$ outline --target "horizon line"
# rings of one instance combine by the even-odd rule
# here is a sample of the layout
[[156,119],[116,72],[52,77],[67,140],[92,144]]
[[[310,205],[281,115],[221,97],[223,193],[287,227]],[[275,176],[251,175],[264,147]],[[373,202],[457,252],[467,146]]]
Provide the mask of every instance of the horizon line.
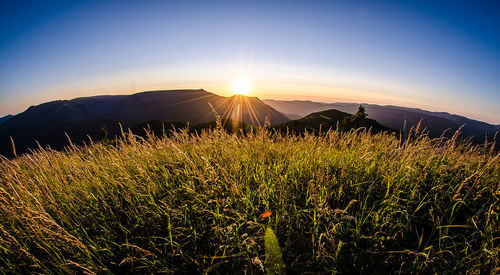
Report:
[[[489,120],[494,118],[480,119],[471,117],[471,115],[479,117],[479,115],[471,114],[466,115],[462,114],[453,113],[453,111],[444,111],[431,110],[420,107],[414,107],[401,105],[389,104],[384,104],[364,102],[344,101],[324,101],[320,100],[316,101],[308,99],[292,99],[263,98],[256,96],[240,95],[250,98],[256,98],[262,101],[266,100],[285,101],[296,101],[327,104],[343,103],[348,104],[372,105],[376,106],[387,107],[395,107],[412,109],[434,113],[443,113],[460,116],[469,119],[489,124],[493,126],[500,126],[500,121],[496,122],[490,122],[485,120]],[[214,94],[218,96],[225,97],[231,97],[236,95],[225,96],[218,93],[209,91],[203,88],[183,88],[181,89],[160,89],[139,91],[135,91],[131,93],[117,93],[103,94],[87,95],[79,96],[67,99],[57,99],[46,101],[36,104],[32,104],[25,108],[21,111],[17,113],[12,113],[0,114],[0,117],[10,116],[8,115],[14,116],[18,115],[24,112],[30,108],[30,107],[37,106],[47,103],[58,101],[70,101],[78,99],[97,97],[108,96],[128,96],[141,93],[152,92],[159,92],[163,91],[167,92],[172,91],[203,91]]]

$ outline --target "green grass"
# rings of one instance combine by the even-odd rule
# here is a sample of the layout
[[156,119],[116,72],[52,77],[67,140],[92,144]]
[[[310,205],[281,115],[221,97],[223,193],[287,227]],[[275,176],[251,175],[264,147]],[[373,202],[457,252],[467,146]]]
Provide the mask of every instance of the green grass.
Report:
[[266,230],[264,238],[266,260],[266,264],[265,266],[266,270],[266,274],[286,274],[286,268],[283,262],[281,250],[276,236],[273,230],[269,226]]
[[[129,135],[114,144],[97,143],[84,147],[70,147],[64,152],[42,150],[11,160],[1,160],[0,168],[0,273],[19,272],[68,273],[265,273],[267,264],[265,237],[268,225],[273,227],[287,273],[313,272],[370,273],[421,273],[494,272],[499,270],[500,155],[489,146],[476,147],[451,140],[444,142],[413,135],[402,147],[397,136],[381,133],[375,135],[361,131],[341,132],[331,131],[320,136],[306,135],[302,137],[274,135],[262,129],[247,135],[230,134],[217,130],[196,136],[178,132],[168,138],[139,138]],[[274,214],[264,220],[260,214],[268,210]]]

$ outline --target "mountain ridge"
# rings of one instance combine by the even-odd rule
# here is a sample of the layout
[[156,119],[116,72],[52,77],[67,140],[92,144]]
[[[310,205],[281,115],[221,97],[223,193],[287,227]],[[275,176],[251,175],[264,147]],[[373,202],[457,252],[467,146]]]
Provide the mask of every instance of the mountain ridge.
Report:
[[280,131],[305,132],[305,131],[318,133],[320,131],[337,130],[345,131],[362,127],[373,133],[377,133],[382,131],[391,132],[395,132],[394,130],[381,125],[375,120],[364,117],[356,119],[354,115],[334,109],[328,109],[328,110],[312,113],[302,118],[282,123],[272,127]]
[[7,114],[9,115],[6,115],[2,117],[0,117],[0,124],[4,123],[6,121],[12,117],[13,115],[11,114]]
[[[475,143],[479,143],[484,142],[485,138],[490,139],[499,129],[499,127],[485,122],[472,119],[466,117],[445,112],[433,112],[422,109],[391,105],[363,104],[369,117],[374,119],[383,126],[401,131],[407,130],[417,125],[422,119],[422,125],[428,132],[431,137],[439,137],[446,131],[445,136],[451,136],[465,124],[461,131],[463,137],[471,137]],[[297,100],[289,101],[281,100],[263,99],[263,102],[273,107],[284,114],[295,114],[302,115],[307,113],[316,112],[333,108],[348,113],[354,113],[359,105],[358,103],[343,103],[339,102],[331,103]]]
[[[0,125],[0,154],[7,155],[12,153],[12,146],[10,137],[13,137],[18,152],[25,152],[27,148],[38,148],[37,139],[42,147],[55,144],[52,140],[57,140],[58,145],[67,140],[65,133],[70,132],[69,136],[77,142],[86,139],[87,132],[92,132],[91,138],[98,138],[103,125],[115,130],[120,122],[124,130],[139,123],[155,120],[164,121],[181,121],[195,124],[214,120],[217,114],[223,119],[231,119],[254,125],[264,125],[268,115],[272,124],[282,123],[289,119],[257,98],[240,96],[225,97],[200,89],[190,89],[188,90],[169,90],[147,91],[126,95],[103,95],[88,97],[80,97],[69,100],[56,100],[29,107],[23,112],[11,117]],[[83,125],[89,128],[77,126]]]

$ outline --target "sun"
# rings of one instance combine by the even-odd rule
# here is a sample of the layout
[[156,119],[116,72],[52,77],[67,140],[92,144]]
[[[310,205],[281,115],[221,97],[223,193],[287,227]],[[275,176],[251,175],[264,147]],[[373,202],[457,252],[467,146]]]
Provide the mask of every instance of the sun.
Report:
[[246,95],[248,94],[250,90],[250,86],[248,82],[244,79],[240,78],[233,82],[232,88],[233,94],[238,95]]

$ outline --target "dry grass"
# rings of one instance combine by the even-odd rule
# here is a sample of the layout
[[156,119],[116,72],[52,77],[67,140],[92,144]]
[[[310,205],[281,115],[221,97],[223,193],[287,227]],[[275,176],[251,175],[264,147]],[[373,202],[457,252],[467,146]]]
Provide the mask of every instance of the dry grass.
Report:
[[[387,134],[372,135],[362,131],[343,132],[331,131],[318,136],[306,135],[301,137],[274,135],[262,130],[243,136],[217,130],[194,136],[179,131],[169,138],[139,138],[128,134],[114,144],[97,143],[84,147],[70,147],[64,152],[40,150],[13,160],[1,160],[0,169],[0,272],[91,273],[130,272],[263,273],[265,260],[264,235],[268,226],[274,228],[288,273],[309,272],[459,272],[467,270],[490,272],[499,270],[500,155],[489,146],[477,147],[452,141],[431,140],[423,135],[413,136],[401,146],[398,138]],[[273,214],[265,220],[259,215],[269,209]]]

